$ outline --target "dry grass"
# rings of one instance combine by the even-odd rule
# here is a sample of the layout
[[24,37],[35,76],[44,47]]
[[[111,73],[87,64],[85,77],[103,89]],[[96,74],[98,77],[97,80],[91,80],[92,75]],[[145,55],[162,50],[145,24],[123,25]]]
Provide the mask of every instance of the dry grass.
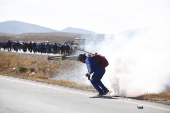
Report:
[[0,35],[0,42],[4,42],[15,38],[17,37],[14,35]]
[[135,98],[138,98],[136,99],[148,100],[161,101],[169,101],[170,103],[170,93],[166,92],[161,92],[163,93],[155,94],[150,93],[141,95]]
[[19,39],[13,40],[15,41],[19,40],[22,41],[26,41],[30,42],[31,41],[44,42],[48,41],[54,43],[55,42],[59,44],[64,43],[68,41],[74,41],[75,39],[75,37],[60,36],[20,36]]
[[[52,32],[50,33],[33,33],[17,34],[4,34],[0,33],[0,42],[4,42],[9,40],[18,41],[25,41],[29,42],[31,41],[44,42],[48,41],[54,43],[54,42],[58,43],[58,44],[67,42],[68,41],[74,41],[76,37],[77,38],[83,37],[82,36],[82,35],[86,37],[90,36],[88,35],[86,35],[73,33],[55,32]],[[17,37],[19,38],[16,38]]]
[[18,36],[20,37],[16,39],[17,36],[13,35],[9,36],[11,35],[7,35],[3,36],[0,36],[0,42],[4,42],[9,40],[16,41],[25,41],[30,42],[31,41],[44,42],[48,41],[53,43],[55,42],[59,43],[58,44],[67,42],[68,41],[74,41],[75,39],[75,37],[61,36]]
[[[75,67],[75,62],[77,61],[65,60],[47,60],[47,57],[49,56],[37,55],[31,54],[29,55],[17,53],[13,53],[0,51],[0,74],[5,75],[7,75],[21,78],[35,80],[37,81],[50,83],[77,88],[82,89],[90,90],[94,90],[94,89],[90,84],[90,86],[73,82],[57,80],[49,79],[60,72],[60,70],[71,69],[73,70]],[[28,69],[27,70],[27,72],[24,72],[18,71],[22,68],[20,67]],[[62,61],[62,65],[61,63]]]

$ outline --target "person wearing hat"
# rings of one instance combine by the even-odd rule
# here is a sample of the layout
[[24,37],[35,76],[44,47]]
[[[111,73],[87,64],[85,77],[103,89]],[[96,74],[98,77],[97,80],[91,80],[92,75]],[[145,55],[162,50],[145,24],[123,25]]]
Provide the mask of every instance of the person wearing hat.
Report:
[[[94,87],[99,93],[98,96],[106,95],[109,91],[104,85],[101,81],[102,78],[105,73],[105,68],[103,68],[99,67],[97,63],[94,59],[93,57],[88,57],[84,54],[80,54],[78,57],[78,60],[82,62],[82,63],[86,63],[88,71],[88,73],[86,75],[91,82],[91,83]],[[89,76],[92,75],[91,77]]]

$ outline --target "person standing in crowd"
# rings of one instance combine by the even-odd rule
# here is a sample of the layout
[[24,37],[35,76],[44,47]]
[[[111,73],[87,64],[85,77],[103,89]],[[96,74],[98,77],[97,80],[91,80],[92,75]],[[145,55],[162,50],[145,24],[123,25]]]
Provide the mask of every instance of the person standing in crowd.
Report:
[[43,43],[43,52],[46,53],[46,50],[45,43]]
[[2,44],[5,52],[5,47],[6,49],[7,43],[5,42],[2,43],[4,44]]
[[28,46],[30,53],[31,53],[33,49],[33,45],[31,41],[30,42]]
[[0,42],[0,51],[2,47],[2,42]]
[[11,49],[12,43],[9,39],[7,43],[8,52],[12,50]]
[[23,51],[26,52],[27,50],[27,44],[28,46],[27,41],[26,41],[24,42],[23,43]]
[[40,48],[41,55],[43,51],[43,45],[41,41],[39,48]]
[[67,44],[66,49],[66,54],[69,55],[70,48],[69,44]]
[[61,45],[59,43],[57,53],[60,54],[60,49],[61,51],[60,47],[61,49]]
[[61,52],[61,56],[64,52],[64,44],[62,44],[60,48]]
[[50,46],[48,40],[47,43],[45,45],[46,49],[46,53],[49,53],[49,50]]
[[52,44],[49,44],[49,53],[51,53]]
[[53,54],[56,54],[57,52],[58,47],[56,43],[53,45]]
[[64,50],[63,51],[65,56],[66,54],[66,44],[64,44]]
[[16,45],[15,43],[16,51],[17,53],[18,51],[19,45],[19,41],[17,41]]
[[35,41],[33,44],[33,52],[35,53],[37,50],[37,45]]

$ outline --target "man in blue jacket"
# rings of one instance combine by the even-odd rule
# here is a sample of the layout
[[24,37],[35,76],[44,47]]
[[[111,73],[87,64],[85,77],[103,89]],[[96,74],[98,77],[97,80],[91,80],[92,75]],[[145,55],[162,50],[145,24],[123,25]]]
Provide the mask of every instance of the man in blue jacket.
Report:
[[[105,72],[105,68],[103,68],[99,67],[97,63],[94,59],[93,57],[88,57],[84,54],[80,54],[78,58],[78,60],[82,62],[82,63],[86,63],[88,71],[88,73],[86,75],[91,82],[91,83],[94,87],[99,93],[98,97],[99,96],[106,95],[109,91],[103,84],[101,81],[102,78]],[[90,77],[91,73],[92,75],[91,80]]]

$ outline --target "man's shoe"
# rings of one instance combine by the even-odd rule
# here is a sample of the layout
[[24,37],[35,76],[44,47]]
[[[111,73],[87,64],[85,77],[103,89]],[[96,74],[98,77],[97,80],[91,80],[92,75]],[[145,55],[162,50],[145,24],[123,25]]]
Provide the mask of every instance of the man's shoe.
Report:
[[103,93],[100,93],[96,96],[100,96],[98,97],[105,95],[104,91]]
[[108,90],[104,92],[105,94],[103,95],[105,95],[110,91]]

